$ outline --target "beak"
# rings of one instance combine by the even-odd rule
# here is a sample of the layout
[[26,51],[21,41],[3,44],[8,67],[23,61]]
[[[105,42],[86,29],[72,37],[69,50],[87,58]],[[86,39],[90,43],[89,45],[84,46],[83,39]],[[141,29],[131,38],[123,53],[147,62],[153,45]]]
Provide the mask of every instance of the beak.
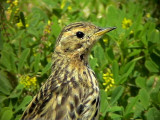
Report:
[[117,28],[115,27],[111,27],[103,29],[98,29],[100,30],[93,35],[100,36],[101,36],[108,32],[112,31],[113,30]]

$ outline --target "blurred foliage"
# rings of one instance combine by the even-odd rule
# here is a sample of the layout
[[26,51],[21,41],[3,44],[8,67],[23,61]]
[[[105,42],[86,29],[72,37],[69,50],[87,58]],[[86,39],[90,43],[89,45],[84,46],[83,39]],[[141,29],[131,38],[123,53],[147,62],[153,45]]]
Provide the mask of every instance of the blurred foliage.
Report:
[[90,57],[90,64],[92,68],[96,73],[101,91],[101,97],[100,120],[126,120],[130,119],[147,120],[160,120],[160,31],[160,0],[154,0],[92,0],[88,1],[84,0],[79,1],[73,0],[42,0],[38,1],[34,0],[30,1],[14,0],[1,0],[0,9],[0,120],[18,120],[26,107],[38,91],[40,86],[45,82],[50,73],[51,63],[51,57],[53,52],[56,39],[63,27],[73,22],[80,21],[84,21],[91,22],[99,26],[104,27],[117,26],[116,30],[109,33],[100,40],[92,50]]

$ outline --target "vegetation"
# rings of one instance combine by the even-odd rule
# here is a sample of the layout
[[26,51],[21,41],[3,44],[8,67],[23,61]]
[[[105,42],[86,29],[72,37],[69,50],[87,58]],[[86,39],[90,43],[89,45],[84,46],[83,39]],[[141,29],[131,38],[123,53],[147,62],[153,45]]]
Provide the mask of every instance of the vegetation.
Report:
[[81,2],[74,0],[34,0],[30,1],[14,0],[2,0],[0,4],[0,120],[19,120],[24,110],[29,103],[50,74],[51,62],[51,57],[53,52],[56,39],[63,27],[73,22],[82,21],[91,22],[102,27],[111,27],[115,26],[118,28],[104,36],[96,45],[92,50],[92,52],[89,58],[91,67],[95,72],[98,79],[101,92],[101,97],[100,120],[127,120],[131,119],[146,120],[160,120],[160,13],[158,9],[160,8],[160,1],[158,0],[106,0],[81,0]]

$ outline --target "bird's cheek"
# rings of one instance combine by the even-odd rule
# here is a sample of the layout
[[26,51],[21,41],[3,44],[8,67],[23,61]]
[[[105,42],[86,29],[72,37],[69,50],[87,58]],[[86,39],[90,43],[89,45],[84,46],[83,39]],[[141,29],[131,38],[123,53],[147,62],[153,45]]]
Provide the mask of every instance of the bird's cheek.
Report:
[[93,45],[95,40],[94,39],[92,36],[86,43],[88,47],[89,47]]
[[56,46],[55,51],[59,52],[63,49],[61,49],[61,45],[57,45],[59,46]]
[[67,44],[63,46],[64,52],[73,52],[82,47],[82,45],[78,44],[79,45],[75,44]]
[[94,44],[102,37],[100,36],[93,36],[92,39],[93,44]]

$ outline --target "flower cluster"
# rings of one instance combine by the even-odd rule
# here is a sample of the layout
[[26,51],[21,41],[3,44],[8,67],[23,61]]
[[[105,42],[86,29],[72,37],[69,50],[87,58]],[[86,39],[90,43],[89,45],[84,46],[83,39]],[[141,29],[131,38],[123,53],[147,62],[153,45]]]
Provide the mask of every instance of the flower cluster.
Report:
[[29,26],[30,25],[22,23],[22,21],[19,17],[18,12],[19,14],[19,8],[18,3],[19,5],[19,0],[7,0],[7,2],[9,5],[9,6],[6,12],[8,20],[10,18],[11,14],[14,14],[14,17],[19,18],[15,20],[16,24],[15,25],[19,28],[25,28]]
[[24,26],[27,27],[30,25],[28,24],[23,25],[22,20],[20,18],[18,23],[16,23],[16,26],[19,28],[23,28]]
[[7,14],[11,14],[13,11],[12,10],[14,9],[14,12],[15,14],[19,12],[18,3],[20,2],[17,0],[11,1],[13,0],[7,0],[7,3],[10,4],[7,10]]
[[[63,9],[64,8],[66,4],[66,0],[62,0],[60,8]],[[67,7],[68,10],[72,10],[72,7],[70,6]]]
[[107,69],[107,72],[103,74],[103,78],[104,82],[103,85],[106,86],[105,91],[107,91],[111,88],[112,88],[115,83],[113,78],[113,74],[112,74],[110,69]]
[[51,30],[51,26],[52,24],[50,20],[48,20],[48,23],[44,30],[44,34],[50,34]]
[[31,77],[27,75],[22,75],[21,77],[20,75],[19,82],[19,83],[24,85],[27,90],[32,91],[33,89],[33,91],[37,89],[38,85],[37,82],[37,78],[35,77]]
[[128,29],[132,24],[132,20],[130,19],[124,18],[122,22],[122,28],[124,29]]
[[40,43],[38,51],[41,53],[43,52],[43,50],[45,47],[48,48],[51,46],[51,43],[48,39],[50,32],[51,34],[51,29],[52,23],[49,19],[48,22],[44,29],[43,34],[41,38],[41,45]]

